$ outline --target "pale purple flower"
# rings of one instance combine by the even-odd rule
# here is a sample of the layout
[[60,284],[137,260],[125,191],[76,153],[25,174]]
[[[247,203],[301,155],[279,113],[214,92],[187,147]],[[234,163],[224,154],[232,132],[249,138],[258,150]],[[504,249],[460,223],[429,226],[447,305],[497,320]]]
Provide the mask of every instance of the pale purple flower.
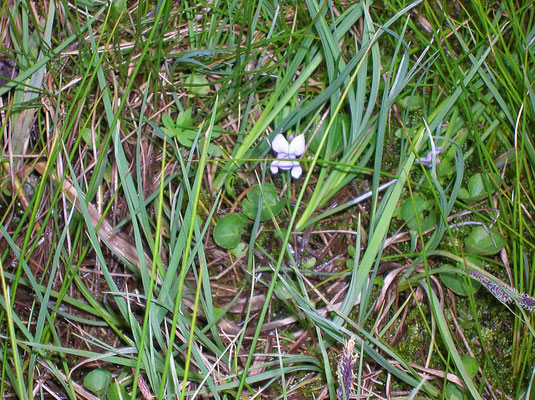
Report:
[[434,153],[433,150],[429,151],[424,157],[420,158],[420,163],[426,167],[428,168],[432,167],[433,157],[433,153],[436,160],[436,163],[439,164],[440,160],[438,159],[438,155],[442,152],[442,148],[440,147],[436,147]]
[[280,168],[282,171],[290,170],[293,178],[298,179],[302,173],[302,169],[298,161],[293,161],[305,152],[305,138],[303,133],[297,136],[289,143],[283,135],[278,133],[271,144],[272,149],[277,153],[277,160],[273,161],[270,166],[270,169],[273,174],[277,173]]
[[355,352],[354,348],[355,344],[355,340],[352,338],[345,343],[344,349],[339,361],[338,368],[339,387],[336,396],[337,400],[348,400],[353,389],[353,384],[355,376],[353,372],[354,369],[358,360],[358,353]]
[[484,285],[498,300],[504,304],[510,304],[513,300],[504,288],[500,285],[490,280],[481,273],[477,271],[469,270],[468,272],[470,276],[474,278]]
[[474,278],[483,284],[498,300],[506,305],[514,301],[517,301],[519,306],[531,312],[535,311],[535,299],[526,293],[519,293],[517,289],[511,287],[496,279],[499,283],[493,282],[481,273],[477,271],[469,270],[468,272],[471,277]]

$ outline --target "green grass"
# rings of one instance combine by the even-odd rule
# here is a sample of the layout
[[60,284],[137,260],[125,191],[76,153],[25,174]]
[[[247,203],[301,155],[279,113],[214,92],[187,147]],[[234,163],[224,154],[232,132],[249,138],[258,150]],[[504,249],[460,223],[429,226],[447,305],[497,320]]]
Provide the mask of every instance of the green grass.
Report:
[[[23,1],[0,8],[2,43],[0,62],[16,61],[16,74],[0,86],[0,114],[3,127],[0,211],[0,397],[5,398],[209,398],[347,398],[344,387],[369,398],[531,398],[534,366],[533,323],[535,271],[534,204],[535,23],[535,2],[464,2],[396,1],[355,3],[307,1],[281,4],[261,1],[208,3],[61,1],[45,4]],[[278,133],[290,139],[304,132],[308,149],[299,161],[304,174],[295,181],[287,171],[269,172],[275,154],[269,146]],[[229,214],[237,214],[236,225],[214,227]],[[440,146],[429,166],[422,161]]]

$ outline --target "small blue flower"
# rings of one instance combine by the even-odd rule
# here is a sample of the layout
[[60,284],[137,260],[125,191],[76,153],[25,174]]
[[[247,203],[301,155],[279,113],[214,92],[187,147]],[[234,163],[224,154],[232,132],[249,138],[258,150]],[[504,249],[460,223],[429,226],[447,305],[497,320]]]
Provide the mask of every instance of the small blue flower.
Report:
[[433,164],[433,153],[437,164],[439,164],[440,160],[438,159],[438,155],[442,152],[442,148],[440,147],[436,147],[434,153],[433,150],[429,151],[426,155],[419,160],[422,165],[428,168],[431,168]]
[[291,174],[294,179],[298,179],[302,173],[302,169],[298,161],[293,161],[298,157],[305,153],[305,138],[303,133],[297,136],[289,143],[283,135],[278,133],[271,144],[272,149],[277,153],[277,160],[273,161],[270,166],[270,169],[273,174],[277,173],[280,168],[282,171],[291,170]]

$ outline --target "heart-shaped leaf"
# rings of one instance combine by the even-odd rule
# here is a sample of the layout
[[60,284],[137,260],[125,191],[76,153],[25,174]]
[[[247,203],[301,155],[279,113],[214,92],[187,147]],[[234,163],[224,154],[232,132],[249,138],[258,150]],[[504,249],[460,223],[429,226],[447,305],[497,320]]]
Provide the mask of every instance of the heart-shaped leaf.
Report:
[[193,121],[191,108],[187,110],[178,114],[176,121],[173,121],[169,115],[165,114],[162,115],[162,122],[164,125],[166,134],[170,137],[176,138],[181,145],[190,149],[197,134],[198,130]]
[[[277,216],[282,210],[284,203],[280,200],[279,200],[277,191],[274,185],[268,182],[269,183],[264,183],[262,187],[259,185],[255,185],[249,192],[246,199],[242,200],[242,209],[245,215],[247,215],[250,219],[255,220],[260,202],[262,199],[262,207],[260,215],[260,221],[265,221],[271,219],[270,209],[274,216]],[[262,198],[262,190],[264,195]]]
[[208,95],[210,91],[210,84],[208,80],[202,75],[198,74],[192,74],[187,76],[185,80],[186,85],[188,88],[188,97],[204,97]]
[[464,399],[462,391],[454,384],[449,382],[446,386],[445,394],[445,398],[448,400],[462,400]]
[[465,240],[466,249],[470,252],[479,255],[494,255],[501,251],[505,244],[505,240],[496,227],[488,228],[481,226],[477,226],[472,230],[470,234]]
[[94,393],[97,397],[102,398],[106,395],[110,387],[112,380],[112,375],[109,371],[102,369],[95,369],[87,374],[84,379],[83,384],[87,389]]
[[406,222],[409,229],[413,231],[418,231],[418,224],[417,215],[418,217],[421,231],[425,231],[433,227],[437,222],[437,214],[433,211],[428,211],[432,204],[426,200],[423,196],[416,195],[412,198],[406,199],[401,210],[401,216]]
[[234,214],[229,214],[220,219],[213,230],[213,237],[216,243],[221,247],[228,249],[235,248],[240,242],[242,234],[247,224],[247,217],[241,214],[233,213]]
[[462,359],[463,364],[468,373],[471,378],[474,378],[478,371],[479,367],[479,365],[476,359],[470,356],[463,356]]
[[426,101],[425,100],[422,96],[414,95],[410,95],[412,96],[407,96],[399,99],[396,101],[399,107],[405,110],[405,109],[409,108],[409,111],[414,111],[418,110],[422,108]]
[[[443,272],[439,274],[440,279],[444,284],[447,287],[451,290],[456,294],[462,296],[467,296],[471,293],[473,294],[477,292],[481,286],[480,282],[476,280],[454,272]],[[481,264],[478,260],[474,258],[466,257],[470,262],[477,266],[481,266]],[[455,268],[452,264],[445,264],[442,268]],[[457,268],[460,269],[465,267],[458,263]]]
[[495,186],[501,184],[502,180],[499,174],[492,173],[487,175],[486,177],[490,192],[488,193],[484,182],[484,178],[481,173],[477,173],[470,178],[466,189],[459,191],[459,197],[463,200],[469,203],[472,203],[483,200],[495,191]]

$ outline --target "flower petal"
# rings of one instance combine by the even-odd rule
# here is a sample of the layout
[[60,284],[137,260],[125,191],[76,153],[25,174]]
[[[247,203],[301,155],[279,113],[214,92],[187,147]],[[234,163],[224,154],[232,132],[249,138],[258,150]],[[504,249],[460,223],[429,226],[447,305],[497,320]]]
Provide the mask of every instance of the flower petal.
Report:
[[289,145],[289,149],[288,153],[293,155],[296,156],[301,156],[305,151],[305,138],[304,134],[300,134],[293,139]]
[[273,161],[270,166],[270,169],[273,174],[277,174],[279,169],[276,163],[278,162],[274,161]]
[[430,169],[433,165],[433,154],[437,165],[440,164],[440,160],[437,156],[442,152],[442,148],[440,147],[436,147],[434,153],[432,149],[423,157],[420,158],[419,162],[424,166]]
[[301,176],[302,172],[302,167],[298,164],[291,169],[291,174],[294,179],[298,179]]
[[282,170],[288,170],[292,169],[295,165],[298,165],[298,162],[286,159],[278,159],[280,160],[273,161],[272,165],[274,164],[279,168]]
[[274,151],[278,153],[290,154],[289,153],[290,145],[286,139],[283,135],[279,133],[275,137],[272,142],[271,146]]
[[420,158],[420,162],[425,165],[431,163],[432,159],[432,157],[430,153],[427,153],[425,156]]

